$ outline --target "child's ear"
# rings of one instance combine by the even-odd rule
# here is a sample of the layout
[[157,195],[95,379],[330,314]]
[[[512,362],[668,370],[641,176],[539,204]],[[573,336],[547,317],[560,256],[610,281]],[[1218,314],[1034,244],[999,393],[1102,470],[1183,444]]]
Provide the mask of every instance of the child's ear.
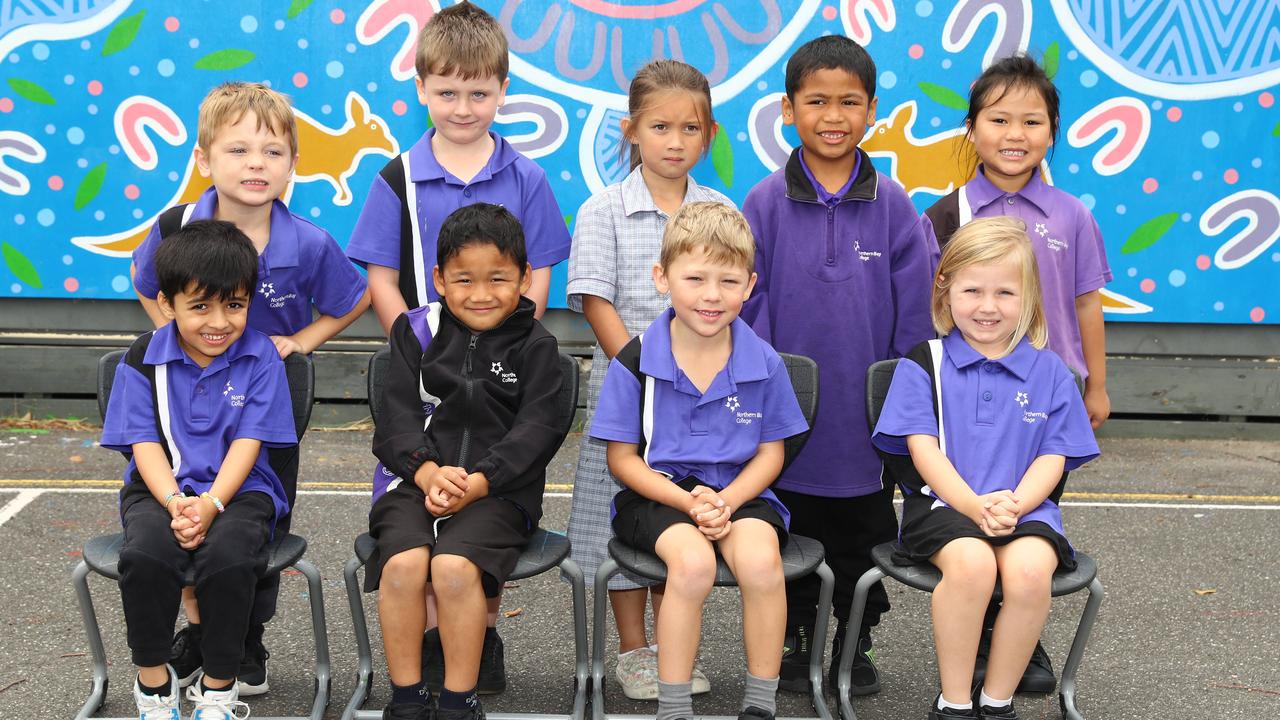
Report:
[[749,299],[756,283],[758,279],[757,273],[751,272],[746,288],[743,299],[745,300]]
[[519,290],[521,295],[525,295],[531,287],[532,283],[533,269],[530,263],[526,263],[523,269],[519,283]]
[[415,75],[414,82],[418,98],[421,105],[426,106],[427,104],[427,92],[424,86],[423,78],[421,76]]
[[440,265],[433,266],[432,276],[433,284],[438,294],[443,297],[445,293],[445,284]]
[[198,144],[194,149],[193,154],[197,169],[201,176],[207,178],[211,176],[207,153]]
[[173,320],[176,316],[171,300],[164,292],[158,292],[156,298],[157,303],[163,315],[169,320]]
[[496,103],[499,108],[503,106],[505,102],[505,97],[509,87],[510,81],[510,77],[502,81],[498,95],[496,99]]
[[623,137],[631,144],[637,144],[637,143],[631,130],[633,123],[632,117],[625,117],[620,120],[620,127]]
[[878,97],[872,97],[868,106],[868,110],[865,123],[868,126],[874,125],[876,121],[876,113],[878,101]]
[[659,294],[666,295],[669,291],[669,285],[663,268],[660,263],[655,263],[652,269],[652,276],[655,287]]
[[794,124],[794,109],[790,97],[784,94],[781,99],[781,115],[783,123],[787,125],[791,125]]

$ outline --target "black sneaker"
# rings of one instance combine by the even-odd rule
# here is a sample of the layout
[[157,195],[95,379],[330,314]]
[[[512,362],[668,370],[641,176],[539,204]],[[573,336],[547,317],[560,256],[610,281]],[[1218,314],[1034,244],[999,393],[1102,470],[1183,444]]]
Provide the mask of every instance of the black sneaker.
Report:
[[270,655],[262,641],[264,630],[263,625],[252,625],[246,637],[244,653],[237,675],[240,696],[255,696],[264,694],[269,691],[267,661]]
[[779,688],[790,692],[805,693],[810,692],[809,670],[814,629],[813,625],[799,625],[788,628],[785,637],[779,677]]
[[495,628],[486,628],[478,675],[477,690],[479,694],[486,695],[502,693],[506,687],[506,679],[504,653],[504,643]]
[[977,717],[981,720],[1020,720],[1011,702],[1010,704],[999,708],[994,708],[987,706],[980,706]]
[[383,709],[382,720],[436,720],[436,709],[432,704],[410,703],[401,703],[397,704],[389,704]]
[[438,628],[432,628],[424,632],[422,650],[422,669],[428,689],[433,693],[439,694],[443,688],[444,670],[444,656],[442,644]]
[[952,708],[938,709],[938,701],[941,697],[940,693],[931,704],[930,709],[927,716],[928,720],[946,720],[956,718],[961,718],[980,719],[978,711],[972,707],[968,709],[958,709]]
[[755,706],[749,706],[738,713],[738,720],[775,720],[775,714],[762,708]]
[[[870,635],[859,636],[856,652],[852,662],[850,677],[850,695],[855,697],[871,695],[880,692],[881,686],[878,671],[875,664],[875,655]],[[832,643],[832,662],[829,682],[832,689],[838,688],[836,680],[842,656],[845,625],[841,622]]]
[[188,625],[176,633],[172,640],[169,663],[173,668],[178,680],[180,687],[187,687],[198,677],[203,663],[201,648],[201,641],[202,633],[199,625]]
[[467,708],[459,709],[446,709],[440,708],[436,710],[433,720],[485,720],[485,715],[480,702],[477,700],[475,704]]

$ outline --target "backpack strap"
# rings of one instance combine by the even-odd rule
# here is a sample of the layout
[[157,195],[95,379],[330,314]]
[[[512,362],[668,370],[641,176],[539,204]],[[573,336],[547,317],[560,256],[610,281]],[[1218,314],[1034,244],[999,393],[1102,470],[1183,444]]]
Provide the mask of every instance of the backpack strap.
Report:
[[972,213],[968,204],[964,186],[947,195],[925,211],[933,227],[934,233],[940,248],[944,247],[957,229],[972,219]]
[[648,447],[651,441],[653,429],[653,411],[654,379],[642,372],[640,368],[642,336],[638,334],[628,342],[616,357],[620,364],[630,372],[639,382],[641,393],[639,406],[642,434],[638,449],[641,457],[648,464]]
[[426,284],[431,268],[425,268],[419,219],[416,184],[412,180],[409,157],[407,151],[385,166],[380,175],[401,201],[401,215],[399,288],[410,309],[427,304],[429,298]]
[[161,240],[175,233],[189,222],[195,208],[195,203],[187,203],[171,207],[162,212],[157,221]]
[[124,358],[125,364],[142,374],[149,382],[151,388],[152,400],[158,436],[162,439],[162,447],[176,478],[182,462],[181,453],[173,439],[171,425],[167,371],[167,365],[152,365],[144,362],[145,355],[155,331],[151,331],[139,337],[130,347]]
[[[433,337],[438,334],[442,305],[438,301],[407,311],[406,317],[424,354]],[[419,390],[420,398],[424,404],[440,402],[439,400],[429,393],[419,377]],[[427,424],[429,425],[431,417],[430,414],[427,418]]]

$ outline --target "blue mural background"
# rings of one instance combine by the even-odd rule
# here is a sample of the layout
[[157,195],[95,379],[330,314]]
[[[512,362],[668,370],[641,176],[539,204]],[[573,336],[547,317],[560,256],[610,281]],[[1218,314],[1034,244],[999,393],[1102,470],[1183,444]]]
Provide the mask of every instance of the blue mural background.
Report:
[[[508,28],[512,49],[512,87],[496,129],[546,168],[567,221],[590,194],[626,174],[616,152],[628,76],[652,56],[680,56],[709,75],[721,134],[694,177],[741,201],[750,187],[780,164],[795,136],[778,122],[785,61],[794,47],[822,33],[844,33],[865,44],[878,63],[879,123],[863,141],[880,168],[904,184],[921,210],[963,179],[954,155],[968,86],[989,60],[1023,48],[1045,61],[1062,93],[1062,133],[1049,166],[1052,180],[1090,206],[1103,230],[1115,278],[1104,301],[1109,320],[1280,324],[1280,197],[1280,107],[1280,4],[1274,0],[1127,2],[1123,0],[905,0],[674,0],[646,3],[627,0],[480,0]],[[299,114],[301,158],[288,203],[346,243],[368,186],[386,159],[415,141],[428,122],[412,90],[412,50],[417,32],[440,6],[426,0],[222,2],[162,2],[147,0],[7,0],[0,10],[0,297],[132,299],[127,255],[159,211],[200,191],[199,176],[190,171],[198,102],[213,84],[230,79],[262,80],[292,96]],[[556,268],[551,304],[563,306],[564,266]]]

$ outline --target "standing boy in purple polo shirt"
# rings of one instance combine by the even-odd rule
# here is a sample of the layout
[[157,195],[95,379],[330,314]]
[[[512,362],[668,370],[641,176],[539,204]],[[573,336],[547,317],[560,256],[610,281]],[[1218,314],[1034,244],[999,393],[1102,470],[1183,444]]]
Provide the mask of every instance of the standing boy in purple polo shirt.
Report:
[[[370,304],[365,280],[329,233],[293,213],[278,199],[286,187],[298,158],[296,120],[287,97],[258,83],[229,82],[213,88],[200,105],[195,160],[201,174],[211,178],[213,185],[196,203],[176,206],[165,211],[133,255],[132,275],[136,294],[158,329],[169,321],[158,304],[160,285],[154,258],[165,237],[192,220],[214,219],[232,222],[250,238],[258,255],[258,284],[249,291],[257,297],[248,310],[248,326],[269,336],[281,358],[295,352],[310,353],[358,318]],[[267,651],[263,643],[264,624],[274,615],[279,589],[279,576],[272,575],[259,587],[242,667],[238,676],[242,695],[256,695],[268,692]],[[184,687],[194,679],[202,664],[200,610],[189,590],[184,595],[188,625],[174,636],[171,660]],[[296,446],[273,451],[271,460],[284,485],[291,507],[296,494],[298,451]],[[291,518],[288,514],[280,520],[280,528],[287,532]]]
[[769,489],[784,464],[783,439],[804,432],[806,425],[781,358],[737,316],[755,283],[752,234],[740,212],[717,202],[686,203],[666,224],[659,261],[652,270],[658,292],[670,295],[671,307],[614,356],[604,381],[589,433],[606,442],[609,469],[626,487],[614,497],[613,534],[632,547],[657,554],[669,569],[661,612],[657,618],[659,720],[692,717],[692,668],[699,643],[703,604],[715,580],[717,552],[722,555],[741,588],[747,671],[740,719],[770,720],[774,717],[787,609],[780,552],[787,539],[787,509]]
[[[530,287],[523,293],[535,302],[535,318],[540,318],[547,305],[552,266],[568,257],[571,243],[567,227],[542,169],[490,129],[508,87],[508,43],[503,29],[489,14],[467,1],[436,13],[419,35],[415,61],[417,94],[433,124],[410,150],[389,162],[373,183],[346,250],[351,259],[367,268],[374,310],[387,334],[401,313],[441,299],[430,277],[436,263],[436,242],[444,219],[461,207],[480,202],[502,205],[522,223],[532,270]],[[500,692],[506,687],[502,642],[496,631],[498,598],[492,599],[479,690],[484,694]],[[440,688],[442,651],[432,611],[423,649],[434,661],[429,663],[432,689]],[[375,484],[389,480],[389,471],[380,465],[374,470]]]
[[204,673],[187,694],[196,704],[192,717],[232,717],[247,706],[238,700],[237,680],[257,584],[266,568],[265,548],[277,519],[290,511],[286,490],[269,462],[267,448],[297,445],[284,366],[269,337],[246,327],[250,301],[257,279],[258,257],[249,239],[229,222],[196,221],[178,231],[156,250],[155,265],[159,280],[158,307],[169,323],[135,341],[117,370],[103,428],[102,446],[131,455],[119,503],[125,539],[120,552],[119,571],[128,641],[138,673],[133,692],[140,717],[179,717],[179,680],[169,662],[171,633],[182,593],[180,578],[192,567],[207,630],[201,637]]
[[[763,180],[748,194],[742,209],[756,237],[758,285],[743,314],[758,334],[780,351],[812,356],[820,369],[818,415],[806,447],[782,475],[774,489],[792,513],[792,532],[820,540],[836,577],[834,612],[840,624],[833,641],[832,675],[839,664],[854,584],[871,563],[870,548],[896,537],[897,523],[892,504],[893,487],[881,480],[881,464],[871,444],[865,413],[865,371],[872,362],[901,355],[933,334],[928,308],[932,250],[915,209],[903,189],[878,172],[857,144],[875,118],[875,64],[862,47],[845,37],[827,36],[806,43],[788,60],[782,109],[783,122],[794,125],[803,146],[792,153],[786,166]],[[807,692],[809,656],[823,649],[809,647],[816,618],[818,580],[807,578],[788,584],[788,641],[781,674],[783,689]],[[877,693],[879,681],[871,648],[870,629],[890,606],[883,587],[877,584],[870,595],[853,666],[853,694]]]

